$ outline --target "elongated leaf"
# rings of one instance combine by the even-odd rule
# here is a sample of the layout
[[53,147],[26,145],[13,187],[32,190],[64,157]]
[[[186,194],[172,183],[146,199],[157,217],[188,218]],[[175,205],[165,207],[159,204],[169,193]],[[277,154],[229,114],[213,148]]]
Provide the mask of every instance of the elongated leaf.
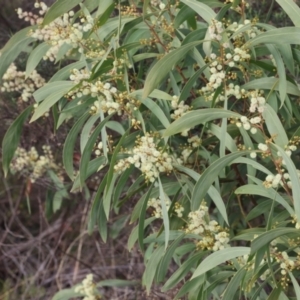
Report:
[[34,29],[37,26],[32,26],[23,29],[16,33],[6,44],[1,50],[0,63],[0,78],[1,80],[3,76],[9,66],[26,47],[28,45],[35,40],[29,36],[28,35],[29,31]]
[[164,280],[167,272],[169,268],[169,265],[171,261],[175,251],[178,247],[179,243],[181,242],[184,237],[185,234],[183,233],[175,240],[172,243],[166,250],[165,254],[160,262],[160,263],[157,270],[157,282],[160,282]]
[[148,262],[147,261],[146,269],[143,275],[143,283],[146,287],[147,293],[149,294],[150,289],[157,270],[158,265],[164,253],[164,248],[163,246],[159,246],[152,254]]
[[237,257],[250,254],[250,248],[248,247],[230,247],[215,252],[210,255],[203,260],[197,268],[194,273],[191,279],[192,279],[201,275],[212,269],[220,264]]
[[297,170],[292,160],[291,159],[285,152],[282,148],[276,145],[275,145],[278,150],[280,153],[286,165],[292,184],[292,190],[295,212],[297,219],[298,222],[300,222],[300,182],[298,176]]
[[235,298],[234,295],[235,297],[236,292],[241,285],[245,276],[247,272],[245,268],[246,267],[243,267],[239,269],[233,277],[226,288],[226,289],[223,296],[223,300],[231,300]]
[[193,267],[197,265],[197,263],[206,253],[206,251],[202,251],[204,252],[196,253],[191,257],[186,260],[171,276],[167,281],[163,287],[162,290],[164,292],[172,288],[177,284],[185,277],[187,273],[191,271]]
[[[94,159],[89,162],[87,171],[86,178],[85,180],[97,172],[100,166],[105,164],[106,162],[106,157],[102,156],[101,156]],[[78,192],[80,188],[80,174],[77,174],[72,187],[71,192]]]
[[[223,218],[228,225],[229,223],[225,205],[223,200],[220,194],[216,188],[212,185],[208,188],[207,194],[208,193],[212,200],[215,204],[218,210]],[[191,169],[189,169],[181,165],[174,165],[175,168],[188,175],[196,181],[200,180],[201,176],[197,173]]]
[[80,168],[79,166],[80,174],[80,184],[81,188],[83,187],[87,172],[88,166],[88,162],[89,164],[91,154],[94,144],[106,122],[112,117],[112,115],[108,115],[103,121],[99,123],[91,135],[83,151],[82,156],[80,162]]
[[29,116],[32,110],[32,106],[30,106],[24,110],[18,117],[10,126],[5,135],[2,142],[2,160],[4,175],[7,176],[7,175],[11,161],[18,146],[22,130],[25,122]]
[[300,289],[298,281],[296,279],[291,271],[289,271],[289,275],[292,281],[296,296],[296,299],[300,299]]
[[56,81],[54,82],[50,82],[45,85],[33,93],[33,97],[35,98],[36,102],[40,102],[49,96],[58,91],[64,91],[66,94],[74,85],[74,83],[70,81]]
[[34,113],[30,121],[31,122],[33,122],[42,116],[55,104],[70,90],[68,89],[62,89],[64,90],[59,90],[55,92],[54,92],[47,97],[46,98],[41,104],[39,104]]
[[140,212],[138,228],[138,241],[141,251],[143,252],[145,251],[144,242],[144,236],[145,220],[147,207],[148,201],[150,197],[151,191],[153,187],[153,184],[152,184],[149,189],[144,200],[142,208]]
[[288,139],[286,132],[277,114],[269,104],[266,104],[266,106],[263,112],[263,117],[265,120],[265,122],[269,132],[273,138],[275,144],[283,148],[288,145],[289,140]]
[[68,300],[72,298],[81,296],[81,294],[75,291],[76,286],[73,287],[68,289],[65,289],[61,290],[54,295],[52,299],[53,300]]
[[[278,82],[279,82],[278,78],[260,78],[262,79],[258,79],[248,82],[241,87],[247,90],[252,89],[265,89],[272,90],[270,89],[279,90]],[[287,81],[287,93],[293,95],[300,96],[300,91],[298,87],[291,83],[292,82]]]
[[284,198],[280,196],[280,194],[273,189],[272,188],[268,188],[268,189],[261,185],[248,184],[240,187],[235,190],[236,195],[237,194],[242,194],[259,195],[273,200],[279,203],[280,204],[292,215],[294,214],[294,211],[290,205],[284,200]]
[[216,17],[216,13],[208,6],[202,3],[195,0],[182,0],[180,1],[187,5],[191,8],[198,14],[209,24],[212,22],[210,21]]
[[58,17],[66,13],[77,5],[83,1],[81,0],[71,0],[73,1],[67,0],[57,0],[50,8],[47,12],[45,16],[42,24],[45,25],[49,24],[50,23],[56,19]]
[[269,30],[266,32],[258,35],[254,38],[249,40],[244,46],[246,48],[250,48],[256,45],[261,44],[300,44],[300,28],[294,27],[285,27],[283,28],[278,28]]
[[192,197],[191,202],[192,210],[196,210],[199,209],[201,203],[209,188],[216,179],[221,171],[235,159],[248,153],[250,152],[248,151],[242,151],[238,152],[232,153],[221,158],[212,163],[203,173],[200,178],[197,182],[192,193]]
[[50,48],[51,47],[48,43],[44,42],[36,47],[30,54],[27,61],[26,68],[26,76],[27,78],[36,67],[39,63],[43,57]]
[[290,18],[296,27],[300,27],[300,9],[298,5],[293,1],[291,0],[276,0],[276,1],[282,8],[287,14]]
[[178,119],[171,124],[164,132],[163,136],[169,136],[181,132],[185,130],[193,127],[199,124],[202,124],[216,119],[225,118],[229,118],[234,117],[239,118],[240,116],[239,114],[229,111],[222,109],[213,108],[213,109],[207,108],[209,109],[202,109],[189,112],[188,112]]
[[51,78],[48,83],[56,81],[61,81],[69,78],[71,73],[71,70],[74,69],[78,69],[78,70],[86,66],[86,62],[84,61],[78,61],[68,65],[62,68],[54,74]]
[[153,90],[159,86],[159,85],[171,70],[174,66],[176,64],[186,55],[186,53],[194,47],[202,43],[202,41],[195,41],[197,42],[192,42],[181,47],[173,51],[165,56],[156,63],[147,75],[144,87],[143,98],[146,98]]
[[292,228],[276,228],[259,235],[258,237],[254,239],[251,245],[251,253],[255,253],[261,248],[267,245],[272,241],[277,238],[284,235],[292,234],[300,236],[300,233],[298,229]]
[[73,159],[73,153],[76,140],[81,129],[83,125],[87,119],[90,113],[86,113],[76,122],[70,131],[65,141],[63,151],[63,161],[64,167],[67,173],[71,180],[73,180],[74,176]]
[[[132,231],[128,239],[127,245],[128,251],[132,251],[131,250],[133,247],[138,238],[139,230],[139,225],[132,230]],[[156,217],[152,217],[147,219],[144,221],[144,229],[153,221],[157,218]]]
[[164,227],[165,243],[165,248],[166,250],[168,245],[170,234],[170,223],[167,206],[166,205],[167,201],[166,200],[166,196],[161,182],[160,177],[158,177],[159,189],[159,194],[161,202],[162,211],[162,215]]
[[279,51],[278,51],[274,45],[266,45],[273,56],[273,57],[276,63],[277,71],[279,78],[278,86],[281,103],[281,107],[283,105],[286,97],[287,89],[286,71],[285,68],[284,63],[281,56]]

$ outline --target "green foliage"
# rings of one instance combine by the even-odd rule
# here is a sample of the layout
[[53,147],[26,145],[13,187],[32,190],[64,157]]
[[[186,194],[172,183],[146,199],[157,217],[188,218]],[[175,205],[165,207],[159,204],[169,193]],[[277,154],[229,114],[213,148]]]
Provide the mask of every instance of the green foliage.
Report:
[[[244,0],[236,1],[133,1],[132,7],[122,1],[114,6],[112,1],[70,1],[58,0],[50,9],[44,9],[44,19],[34,26],[17,33],[2,50],[0,61],[0,75],[4,74],[12,61],[18,56],[24,46],[31,45],[31,53],[27,59],[26,75],[31,75],[42,59],[63,63],[63,67],[42,87],[32,94],[36,102],[30,122],[37,121],[52,109],[56,129],[66,122],[74,124],[64,140],[63,159],[64,171],[73,182],[72,192],[85,189],[86,179],[95,173],[103,175],[95,193],[89,214],[88,228],[91,233],[97,227],[103,240],[110,234],[116,238],[120,229],[128,219],[136,223],[128,242],[129,251],[136,245],[145,256],[145,269],[142,283],[150,295],[152,284],[164,284],[161,291],[166,292],[181,286],[176,298],[201,299],[299,299],[300,291],[297,279],[300,263],[299,241],[300,219],[300,174],[298,125],[300,121],[298,73],[300,34],[299,24],[300,8],[291,0],[276,0],[295,26],[276,28],[257,19],[248,19],[249,5]],[[16,161],[13,155],[18,145],[22,127],[31,112],[31,105],[12,124],[3,140],[3,166],[5,174]],[[132,213],[113,225],[114,231],[110,232],[107,226],[113,212],[118,214],[122,206],[126,207],[128,200],[136,202]],[[57,210],[68,195],[66,188],[52,170],[48,173],[58,188],[52,210]],[[68,299],[77,295],[79,290],[69,289],[58,292],[54,299]],[[75,153],[80,153],[78,167],[74,162]],[[84,281],[81,296],[88,295]],[[170,275],[169,266],[178,269]],[[76,12],[70,11],[77,5]]]

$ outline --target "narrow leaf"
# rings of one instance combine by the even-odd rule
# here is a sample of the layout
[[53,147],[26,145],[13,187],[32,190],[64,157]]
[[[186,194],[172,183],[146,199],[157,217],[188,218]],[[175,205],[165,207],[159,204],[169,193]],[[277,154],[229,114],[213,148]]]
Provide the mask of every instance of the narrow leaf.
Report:
[[32,110],[32,106],[30,106],[24,110],[10,126],[6,132],[2,142],[2,158],[3,170],[6,177],[7,175],[11,161],[18,146],[22,130],[25,122],[29,116]]

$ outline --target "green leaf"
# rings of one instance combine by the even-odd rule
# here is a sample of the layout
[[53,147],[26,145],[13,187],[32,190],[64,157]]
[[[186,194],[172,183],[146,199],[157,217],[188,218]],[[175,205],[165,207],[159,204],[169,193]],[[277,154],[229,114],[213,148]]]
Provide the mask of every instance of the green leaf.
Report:
[[274,45],[266,45],[273,56],[273,57],[276,63],[277,71],[279,78],[278,86],[281,103],[281,107],[283,105],[286,97],[287,89],[286,69],[285,68],[284,63],[281,56],[279,51],[278,51]]
[[197,182],[192,193],[191,204],[192,210],[198,210],[203,199],[207,192],[209,188],[218,176],[221,171],[235,159],[248,153],[250,152],[248,151],[240,151],[238,152],[232,153],[221,158],[220,158],[212,163],[203,173],[200,178]]
[[199,124],[201,124],[217,119],[225,118],[229,118],[234,117],[239,119],[240,115],[231,111],[226,110],[222,109],[212,108],[213,109],[209,108],[208,109],[204,109],[196,110],[189,112],[186,113],[181,117],[172,123],[164,132],[163,136],[170,136],[191,128]]
[[249,40],[244,46],[246,48],[250,48],[256,45],[261,44],[280,44],[278,45],[285,44],[300,44],[300,28],[294,27],[286,27],[282,28],[278,28],[269,30],[267,32],[259,34],[254,38]]
[[247,272],[245,268],[247,267],[245,266],[241,268],[240,268],[233,277],[230,281],[226,289],[222,298],[224,300],[231,300],[235,298],[236,291],[237,291],[240,286],[241,289],[241,283],[242,283]]
[[207,251],[202,251],[204,252],[200,252],[196,253],[192,256],[185,260],[183,264],[172,274],[163,287],[162,289],[163,293],[172,288],[176,285],[185,277],[187,273],[191,271],[193,267],[197,265],[198,261],[206,254],[207,254]]
[[148,201],[150,197],[153,186],[153,184],[152,183],[144,199],[142,207],[140,212],[138,228],[138,241],[140,248],[142,252],[145,252],[144,241],[144,236],[145,220],[147,207]]
[[[89,162],[86,176],[85,180],[97,172],[101,165],[104,165],[106,162],[106,157],[102,156],[94,159]],[[71,192],[78,192],[80,188],[80,174],[77,174],[72,187]],[[73,154],[73,149],[72,152]]]
[[0,63],[0,78],[1,80],[3,76],[7,69],[10,65],[26,47],[29,44],[35,40],[33,38],[28,36],[28,33],[32,30],[36,28],[36,26],[30,26],[32,27],[27,27],[21,30],[14,35],[6,44],[1,50]]
[[[220,194],[216,188],[212,185],[209,187],[207,192],[211,198],[214,202],[218,210],[227,224],[229,224],[228,219],[227,213],[226,212],[226,208],[223,200]],[[200,174],[199,174],[192,170],[181,165],[174,165],[174,167],[180,171],[185,173],[191,177],[196,181],[200,180],[201,177]]]
[[[253,80],[243,85],[242,88],[247,89],[245,90],[256,89],[279,90],[278,83],[279,82],[278,78],[263,78],[259,79]],[[299,96],[300,96],[300,91],[298,87],[291,83],[292,82],[287,81],[287,93],[292,95]]]
[[46,53],[51,47],[48,43],[44,42],[36,47],[30,54],[27,60],[26,67],[26,76],[27,78],[36,67],[39,63]]
[[250,248],[248,247],[230,247],[215,252],[210,255],[203,260],[197,268],[194,273],[191,279],[192,279],[201,275],[212,269],[218,265],[237,257],[250,254]]
[[[138,238],[139,229],[139,225],[132,230],[132,231],[128,239],[127,244],[128,251],[131,251],[134,245]],[[156,217],[150,217],[144,221],[144,230],[152,221],[156,220]]]
[[271,188],[265,188],[264,186],[260,185],[249,184],[240,187],[235,190],[236,195],[237,194],[241,194],[258,195],[271,199],[279,203],[280,204],[292,215],[294,214],[294,210],[293,209],[287,202],[278,192]]
[[296,296],[296,299],[300,299],[300,289],[298,281],[296,279],[291,271],[287,271],[289,272],[289,275],[292,281]]
[[65,289],[61,290],[54,295],[52,299],[53,300],[68,300],[75,297],[80,297],[81,295],[80,293],[76,292],[75,291],[76,286],[73,287],[68,289]]
[[282,289],[279,287],[278,287],[274,289],[273,290],[267,299],[268,300],[277,300],[281,299],[279,297],[281,293]]
[[164,226],[165,240],[165,249],[167,248],[169,240],[170,234],[170,223],[168,211],[166,204],[166,198],[164,190],[161,182],[160,177],[158,177],[159,189],[159,197],[161,201],[162,213],[163,222]]
[[191,8],[197,13],[209,24],[212,22],[210,21],[216,17],[216,13],[208,6],[195,0],[182,0],[180,1],[187,5]]
[[259,235],[258,237],[254,239],[251,245],[251,254],[256,253],[259,249],[263,247],[275,239],[283,235],[293,234],[299,236],[300,236],[300,233],[298,229],[292,228],[276,228]]
[[282,8],[290,18],[296,27],[300,27],[300,9],[299,7],[294,1],[290,0],[276,0],[276,1]]
[[263,112],[263,117],[265,121],[267,127],[270,134],[273,138],[275,144],[283,148],[288,145],[289,140],[287,136],[286,132],[277,114],[272,107],[268,104],[266,104],[266,105]]
[[288,171],[292,185],[293,202],[298,223],[299,221],[300,223],[300,183],[296,167],[291,159],[285,152],[282,148],[276,145],[274,146],[277,148],[281,155],[286,165],[286,167]]
[[75,69],[79,69],[78,70],[86,66],[86,62],[84,61],[80,61],[72,63],[71,63],[57,71],[51,78],[48,82],[48,83],[56,81],[62,81],[66,79],[69,79],[71,72],[71,70]]
[[154,278],[157,271],[157,268],[160,261],[164,253],[164,248],[163,246],[159,246],[152,254],[148,262],[147,263],[145,271],[143,275],[143,279],[142,280],[144,286],[145,284],[147,292],[148,296]]
[[87,172],[88,166],[88,164],[90,160],[92,150],[97,139],[102,129],[105,125],[108,120],[112,117],[112,115],[108,115],[103,121],[99,123],[91,135],[83,151],[82,156],[80,161],[80,165],[79,169],[80,173],[80,184],[81,188],[83,187]]
[[2,158],[3,170],[6,177],[7,175],[11,161],[18,146],[23,127],[25,122],[31,113],[32,109],[32,106],[30,106],[24,110],[15,120],[10,126],[6,132],[2,142]]
[[182,240],[185,235],[183,232],[177,239],[173,241],[171,245],[167,248],[165,253],[162,259],[159,264],[157,271],[157,282],[160,282],[164,280],[167,272],[169,268],[169,265],[171,261],[175,251],[178,247],[179,244]]
[[45,87],[41,88],[43,89],[43,93],[37,93],[39,94],[33,93],[35,98],[37,94],[39,98],[40,97],[41,97],[47,93],[50,96],[47,96],[41,104],[39,104],[34,113],[30,121],[31,123],[39,118],[46,112],[66,94],[74,84],[71,82],[66,81],[64,84],[58,85],[57,86],[55,90],[52,89],[56,87],[51,82],[48,86],[48,89],[44,89]]
[[63,161],[64,167],[67,173],[71,180],[73,180],[74,176],[73,159],[73,153],[76,140],[81,129],[83,125],[89,116],[89,113],[86,113],[76,122],[70,131],[65,141],[63,151]]
[[184,57],[185,57],[186,53],[194,47],[202,43],[202,41],[195,41],[197,42],[192,42],[181,47],[173,51],[166,55],[155,64],[150,71],[147,76],[145,81],[144,90],[142,98],[148,97],[153,90],[159,86],[159,85],[175,65]]
[[66,13],[77,5],[83,1],[81,0],[71,0],[73,1],[67,0],[57,0],[50,8],[47,12],[44,18],[42,25],[46,25],[50,23],[60,16]]

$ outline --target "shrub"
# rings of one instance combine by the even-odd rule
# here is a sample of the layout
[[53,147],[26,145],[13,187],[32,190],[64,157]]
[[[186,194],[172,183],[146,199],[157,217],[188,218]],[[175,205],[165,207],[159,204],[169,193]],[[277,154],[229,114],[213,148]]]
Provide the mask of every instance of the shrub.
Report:
[[[295,26],[277,28],[256,18],[248,19],[247,14],[249,6],[245,0],[225,1],[188,0],[174,1],[148,1],[116,4],[112,1],[58,1],[49,8],[42,2],[35,3],[37,14],[30,15],[20,9],[17,14],[32,25],[15,34],[2,50],[0,60],[0,77],[6,80],[12,63],[24,49],[30,49],[25,72],[27,79],[36,78],[35,69],[42,59],[65,64],[46,84],[32,93],[37,104],[29,106],[13,123],[3,139],[3,167],[6,175],[10,167],[23,160],[19,156],[27,151],[17,149],[21,130],[27,118],[31,115],[31,123],[51,112],[57,129],[65,122],[75,122],[65,139],[62,157],[65,172],[73,182],[72,192],[84,189],[87,178],[96,173],[103,174],[90,210],[88,228],[91,233],[97,225],[103,241],[107,240],[107,224],[112,210],[116,213],[132,199],[137,200],[129,221],[137,223],[128,241],[129,250],[137,243],[144,255],[146,267],[142,281],[149,294],[153,283],[163,283],[162,292],[178,288],[177,299],[187,295],[191,299],[300,299],[300,288],[297,280],[300,264],[299,254],[300,216],[299,125],[300,118],[299,103],[300,90],[297,84],[300,36],[300,8],[291,0],[276,0]],[[79,287],[64,292],[65,299],[80,295],[94,299],[94,284],[90,275]],[[80,160],[78,169],[74,168],[73,155],[79,138]],[[172,261],[178,269],[171,274],[168,270]],[[49,168],[53,175],[58,170],[54,162]],[[43,161],[41,173],[51,163]],[[59,168],[59,176],[54,177],[57,182],[63,177]]]

